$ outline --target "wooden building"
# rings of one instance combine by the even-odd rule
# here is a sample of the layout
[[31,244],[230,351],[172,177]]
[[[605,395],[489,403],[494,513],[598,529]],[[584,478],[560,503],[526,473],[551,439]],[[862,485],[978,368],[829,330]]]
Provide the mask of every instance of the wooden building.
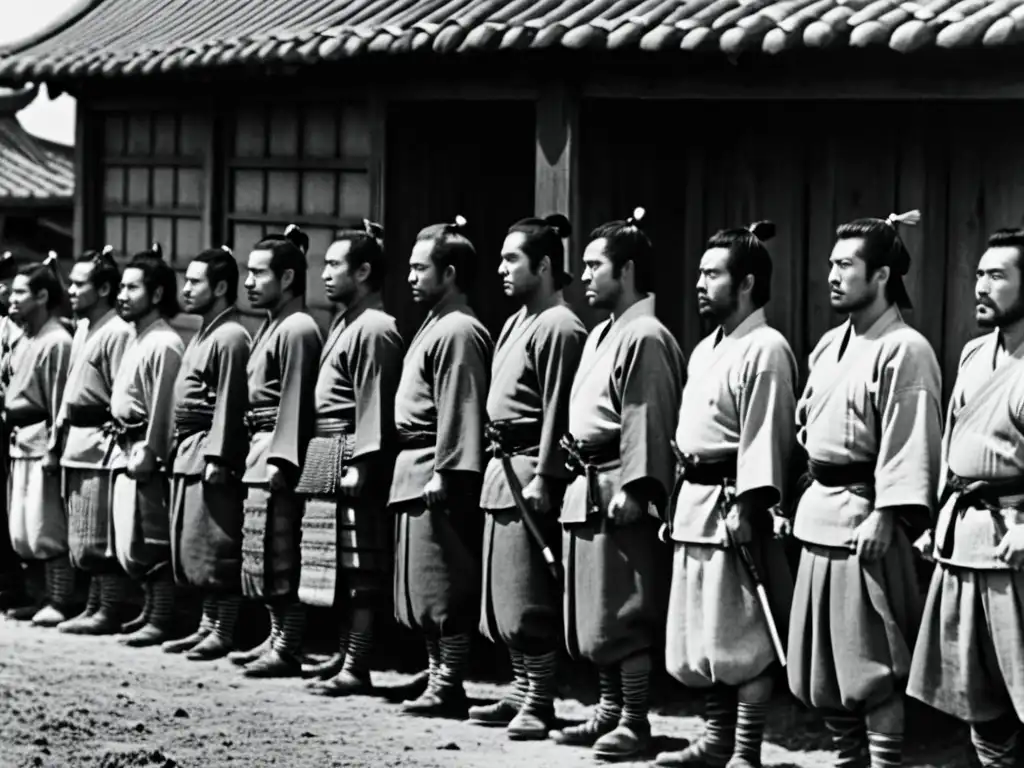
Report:
[[[771,247],[776,269],[769,315],[803,359],[818,336],[837,320],[828,305],[827,263],[836,224],[852,218],[921,207],[924,226],[905,235],[914,260],[908,285],[915,307],[909,317],[935,345],[950,384],[961,346],[974,331],[972,291],[975,264],[990,229],[1020,223],[1024,209],[1024,146],[1017,117],[1024,115],[1024,7],[1017,0],[408,0],[83,0],[43,34],[0,53],[0,83],[43,82],[78,98],[75,248],[111,243],[130,253],[158,239],[180,268],[199,248],[229,242],[242,260],[257,237],[296,221],[312,236],[309,295],[322,320],[327,318],[317,268],[334,229],[368,217],[385,223],[391,267],[385,298],[409,338],[419,318],[404,284],[406,257],[418,228],[463,213],[475,231],[483,270],[472,300],[495,331],[510,309],[491,273],[505,228],[520,216],[562,210],[577,226],[569,257],[577,275],[585,232],[642,204],[659,257],[658,310],[689,351],[700,337],[693,294],[704,239],[719,228],[772,218],[780,231]],[[589,323],[594,321],[576,284],[568,294]]]
[[21,262],[39,261],[51,250],[68,257],[72,248],[73,228],[74,159],[72,147],[42,139],[28,132],[18,120],[17,114],[34,100],[38,91],[34,86],[14,91],[0,89],[0,253],[10,251]]

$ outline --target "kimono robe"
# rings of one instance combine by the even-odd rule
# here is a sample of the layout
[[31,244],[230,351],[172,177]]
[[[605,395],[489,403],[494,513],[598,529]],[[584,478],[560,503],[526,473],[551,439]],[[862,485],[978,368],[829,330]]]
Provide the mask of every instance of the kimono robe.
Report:
[[[948,407],[943,446],[943,475],[940,481],[941,507],[935,533],[934,556],[938,564],[932,576],[908,685],[908,693],[936,708],[969,723],[988,721],[1009,714],[1024,722],[1024,575],[994,555],[1006,531],[1024,522],[1024,345],[1000,358],[1002,335],[996,331],[968,343],[962,352],[957,377]],[[966,489],[961,479],[978,486],[976,490]]]
[[[391,519],[385,508],[395,453],[394,424],[394,402],[402,367],[403,345],[394,317],[385,313],[379,292],[351,305],[335,319],[321,354],[315,393],[317,418],[316,435],[310,444],[297,492],[305,497],[302,531],[302,566],[298,597],[306,604],[326,607],[354,603],[370,607],[388,593],[392,554]],[[366,474],[361,495],[354,500],[340,498],[338,485],[347,466],[357,462]]]
[[[163,577],[170,560],[168,489],[173,432],[174,384],[180,366],[184,346],[178,333],[161,317],[134,336],[127,346],[113,382],[110,406],[114,422],[128,429],[117,441],[111,465],[114,478],[112,510],[114,548],[121,567],[133,579],[146,581]],[[139,482],[125,473],[129,459],[140,455],[147,448],[157,460],[157,470]]]
[[881,705],[901,689],[909,672],[910,656],[920,619],[920,600],[911,546],[901,522],[897,522],[891,546],[881,560],[863,561],[856,555],[856,529],[874,509],[909,509],[927,520],[931,512],[941,444],[940,373],[935,355],[924,336],[905,324],[897,307],[891,306],[863,335],[855,335],[850,320],[825,334],[811,355],[808,380],[797,409],[798,439],[805,447],[810,465],[831,468],[853,465],[867,466],[868,481],[826,484],[816,479],[799,500],[793,530],[802,547],[790,621],[788,679],[792,691],[805,705],[837,712]]
[[[554,507],[548,515],[534,515],[548,545],[557,553],[561,539],[556,514],[569,476],[559,441],[568,427],[568,399],[586,338],[585,326],[563,300],[559,299],[531,315],[523,308],[506,321],[495,349],[487,405],[487,416],[494,426],[509,430],[505,448],[510,455],[512,471],[523,488],[539,475],[547,479]],[[560,636],[560,593],[538,546],[529,533],[516,508],[501,459],[495,456],[486,465],[480,504],[486,512],[483,546],[483,581],[480,632],[486,637],[523,653],[540,654],[556,649]]]
[[[236,593],[240,590],[243,488],[241,480],[248,443],[245,415],[248,404],[248,379],[246,370],[251,336],[240,322],[237,310],[233,306],[220,314],[194,336],[186,347],[175,385],[174,396],[176,411],[176,451],[173,461],[170,511],[172,567],[176,583],[208,590]],[[211,462],[227,470],[227,482],[212,485],[203,481],[207,465]]]
[[110,406],[113,382],[126,348],[135,333],[131,326],[110,309],[93,323],[81,321],[73,338],[70,368],[52,442],[53,449],[61,456],[68,518],[71,562],[76,568],[95,573],[109,573],[118,569],[109,529],[111,488],[109,441],[101,426],[110,421]]
[[[664,625],[664,561],[657,535],[661,512],[665,509],[674,478],[674,460],[671,446],[684,379],[685,360],[673,336],[654,316],[654,296],[647,296],[618,317],[601,323],[589,334],[572,388],[569,409],[569,432],[589,454],[593,450],[597,473],[596,498],[589,498],[587,477],[577,475],[566,491],[560,519],[564,527],[563,558],[565,573],[564,632],[570,656],[585,658],[602,667],[649,650]],[[631,483],[649,512],[633,525],[618,525],[607,519],[608,505],[616,494]]]
[[[243,479],[247,492],[244,508],[242,558],[242,589],[245,596],[252,598],[291,598],[297,593],[300,571],[299,543],[302,500],[293,490],[299,478],[307,445],[313,434],[315,415],[315,389],[322,337],[313,317],[305,310],[302,297],[296,297],[264,322],[253,341],[247,366],[250,429],[251,439]],[[281,469],[289,486],[287,490],[270,492],[268,484],[268,470],[271,464]]]
[[[480,479],[484,466],[484,428],[489,372],[493,346],[488,332],[469,307],[461,294],[433,307],[407,350],[395,402],[395,419],[399,447],[388,501],[396,515],[394,602],[397,621],[408,627],[418,627],[435,636],[452,636],[471,632],[477,627],[479,591],[479,547],[481,531],[479,508]],[[444,509],[428,509],[421,494],[435,472],[444,473],[448,480],[447,502]]]
[[7,424],[11,430],[9,453],[10,457],[10,477],[8,482],[9,528],[12,546],[21,559],[48,560],[68,553],[67,519],[62,497],[59,473],[44,473],[43,461],[49,451],[51,434],[61,402],[70,362],[72,339],[58,319],[50,317],[34,335],[25,335],[11,355],[11,376],[4,399]]
[[[757,309],[726,336],[721,327],[700,342],[691,356],[678,419],[676,443],[687,464],[679,481],[673,512],[674,560],[666,639],[666,665],[668,672],[689,687],[707,687],[719,683],[736,687],[760,676],[777,658],[753,582],[731,544],[724,524],[733,498],[754,491],[769,504],[781,502],[793,440],[797,363],[785,338],[766,323],[763,309]],[[792,580],[781,541],[774,539],[769,510],[763,508],[754,522],[755,538],[747,547],[757,557],[780,634],[784,637],[792,593]],[[708,469],[722,465],[722,473]]]

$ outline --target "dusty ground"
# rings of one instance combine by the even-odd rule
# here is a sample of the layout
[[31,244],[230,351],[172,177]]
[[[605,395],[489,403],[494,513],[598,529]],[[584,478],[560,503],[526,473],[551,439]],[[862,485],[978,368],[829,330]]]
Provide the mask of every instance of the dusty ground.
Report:
[[[595,765],[588,752],[543,743],[509,744],[500,731],[481,729],[457,722],[419,720],[400,716],[396,705],[383,698],[325,700],[305,694],[300,681],[248,681],[229,663],[196,664],[154,649],[129,651],[110,638],[79,638],[0,619],[0,768],[87,766],[91,768],[200,768],[280,766],[284,768],[334,768],[358,766],[533,768]],[[806,768],[830,765],[827,743],[819,723],[783,699],[771,714],[764,765],[779,768]],[[905,765],[951,768],[970,765],[963,757],[964,731],[947,721],[919,716],[912,723],[912,748]],[[660,748],[673,747],[675,737],[694,737],[700,728],[698,700],[672,688],[652,719]],[[583,719],[587,708],[577,700],[559,701],[558,714],[569,720]],[[411,678],[407,675],[378,671],[376,681],[394,691]],[[495,699],[501,686],[471,683],[469,691],[474,699]]]

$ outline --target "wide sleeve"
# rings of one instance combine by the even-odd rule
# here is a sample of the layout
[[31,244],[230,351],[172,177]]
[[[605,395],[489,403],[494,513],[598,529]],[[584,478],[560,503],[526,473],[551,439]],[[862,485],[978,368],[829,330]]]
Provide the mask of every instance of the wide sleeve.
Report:
[[402,339],[393,323],[369,328],[358,336],[354,353],[350,358],[352,367],[351,374],[355,399],[355,445],[352,458],[358,459],[394,446],[394,404],[402,369],[403,355]]
[[675,461],[670,441],[676,429],[684,379],[682,354],[668,332],[637,334],[623,347],[622,358],[616,367],[620,372],[617,390],[621,409],[620,453],[622,462],[621,485],[640,484],[654,495],[649,499],[660,510],[664,510],[674,479]]
[[792,450],[794,440],[796,363],[791,352],[780,344],[776,347],[764,347],[756,354],[752,368],[745,377],[738,398],[740,430],[737,458],[737,495],[758,491],[769,491],[768,504],[775,504],[781,501],[787,482],[787,466]]
[[[62,334],[47,348],[45,355],[40,362],[39,371],[41,390],[46,398],[46,408],[51,427],[55,427],[60,413],[70,362],[72,342],[70,338]],[[56,432],[55,428],[50,432]]]
[[456,328],[449,334],[441,335],[433,351],[432,363],[437,421],[437,435],[435,447],[435,472],[447,471],[482,472],[485,448],[484,435],[491,351],[489,340],[483,331],[467,324]]
[[105,353],[105,365],[103,369],[103,374],[107,391],[112,391],[113,382],[132,336],[130,329],[126,328],[123,332],[110,335],[104,347]]
[[322,340],[311,320],[308,327],[284,329],[277,335],[275,351],[279,361],[281,381],[281,391],[277,420],[267,455],[267,462],[292,471],[297,476],[301,468],[305,450],[312,436],[315,422],[315,390],[322,344]]
[[938,363],[930,346],[923,340],[917,344],[902,344],[883,366],[877,395],[878,449],[875,472],[876,509],[910,506],[933,508],[942,444],[941,381]]
[[533,347],[534,365],[539,377],[541,406],[541,433],[536,475],[563,480],[568,479],[565,454],[559,446],[560,439],[568,431],[569,401],[574,377],[578,368],[587,335],[582,324],[573,317],[573,322],[563,321],[548,327],[537,337]]
[[154,345],[149,356],[147,381],[152,382],[148,405],[149,409],[146,429],[145,444],[159,461],[166,464],[169,458],[173,435],[174,401],[174,391],[176,379],[181,365],[183,349],[179,340],[177,345],[168,344]]
[[227,466],[238,468],[244,467],[245,458],[248,447],[248,435],[244,422],[245,414],[248,404],[248,385],[246,369],[249,356],[249,345],[246,333],[239,332],[226,335],[217,346],[214,360],[217,374],[215,403],[211,428],[205,441],[205,459]]

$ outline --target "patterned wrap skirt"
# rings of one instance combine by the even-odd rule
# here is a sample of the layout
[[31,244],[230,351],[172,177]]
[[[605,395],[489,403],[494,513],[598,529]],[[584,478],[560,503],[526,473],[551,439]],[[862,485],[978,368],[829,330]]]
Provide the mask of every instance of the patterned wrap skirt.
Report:
[[[554,579],[542,555],[517,510],[487,510],[485,519],[483,541],[483,575],[480,632],[494,643],[502,643],[514,650],[529,654],[542,654],[555,650],[562,639],[562,627],[560,586]],[[535,516],[547,543],[557,555],[561,544],[560,526],[554,514]]]
[[300,574],[300,528],[303,511],[303,499],[291,491],[272,492],[264,485],[249,485],[245,499],[242,538],[242,592],[246,597],[265,600],[294,598],[297,594]]
[[202,475],[178,475],[172,478],[170,508],[171,540],[171,562],[176,583],[212,591],[239,593],[241,586],[242,536],[243,502],[244,486],[233,478],[223,484],[211,485],[203,481]]
[[392,563],[392,517],[386,508],[386,498],[381,488],[385,468],[378,461],[369,467],[369,476],[358,501],[342,498],[338,492],[339,484],[352,455],[355,442],[350,421],[339,419],[319,419],[317,427],[318,434],[309,442],[302,472],[295,491],[306,499],[301,526],[301,569],[298,599],[309,605],[321,607],[375,607],[389,592]]
[[1010,713],[1024,723],[1024,572],[1008,570],[978,570],[937,565],[933,574],[925,606],[920,635],[915,648],[907,690],[908,694],[939,710],[968,723],[985,722]]
[[791,691],[806,706],[829,711],[862,713],[876,708],[904,689],[910,671],[911,653],[917,635],[921,613],[921,600],[916,576],[913,549],[901,525],[896,527],[888,552],[879,560],[864,562],[850,549],[803,544],[795,587],[788,639],[788,675]]
[[121,568],[133,579],[143,581],[158,577],[170,564],[169,488],[167,476],[154,472],[144,484],[131,478],[121,469],[113,474],[112,522],[114,550]]
[[114,550],[111,534],[112,499],[111,492],[112,481],[110,469],[72,468],[64,469],[65,498],[68,516],[68,539],[71,562],[78,569],[93,573],[112,573],[120,569]]
[[68,554],[68,523],[61,492],[61,474],[44,472],[42,458],[13,458],[10,462],[10,476],[8,482],[8,523],[11,543],[16,555],[25,560],[46,560]]
[[[673,570],[669,602],[665,658],[667,671],[684,685],[696,688],[707,688],[717,684],[740,686],[762,675],[778,660],[765,617],[752,580],[736,549],[676,542],[674,551]],[[780,637],[786,639],[793,592],[793,582],[781,541],[765,537],[751,543],[748,547],[761,575]]]

